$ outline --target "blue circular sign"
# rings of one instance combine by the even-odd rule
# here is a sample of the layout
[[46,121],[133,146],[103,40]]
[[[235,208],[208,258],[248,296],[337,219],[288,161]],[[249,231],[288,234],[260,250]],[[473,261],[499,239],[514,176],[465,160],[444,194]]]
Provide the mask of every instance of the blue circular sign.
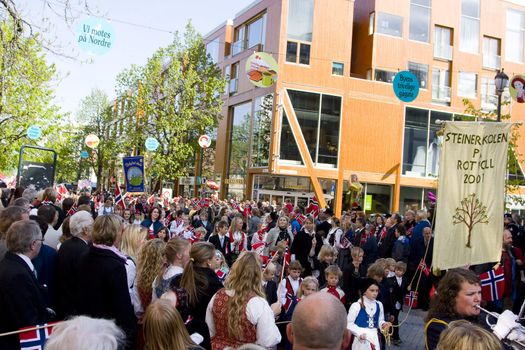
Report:
[[105,20],[101,18],[90,17],[79,24],[76,33],[76,39],[80,48],[90,54],[102,55],[108,52],[113,47],[115,40],[115,34],[112,26]]
[[86,150],[82,150],[80,154],[80,157],[84,159],[88,158],[89,155],[87,151]]
[[419,82],[416,76],[412,72],[408,71],[401,71],[396,74],[393,83],[393,87],[395,95],[403,102],[411,102],[417,98],[419,91]]
[[158,149],[159,143],[156,139],[152,137],[148,137],[145,142],[145,146],[148,151],[154,151]]
[[35,125],[31,125],[27,130],[27,137],[30,139],[35,140],[40,138],[42,133],[40,127]]

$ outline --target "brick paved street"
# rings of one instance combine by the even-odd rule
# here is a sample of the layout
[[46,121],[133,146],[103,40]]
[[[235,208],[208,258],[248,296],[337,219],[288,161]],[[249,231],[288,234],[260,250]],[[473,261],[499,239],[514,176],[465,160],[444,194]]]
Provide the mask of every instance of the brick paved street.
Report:
[[[411,310],[411,311],[405,323],[401,326],[400,331],[400,337],[403,342],[400,346],[396,346],[392,345],[386,348],[388,349],[397,350],[395,349],[412,350],[421,350],[425,349],[425,342],[423,330],[425,325],[424,318],[426,316],[426,312],[421,310]],[[406,313],[402,312],[399,317],[401,322],[406,317]]]

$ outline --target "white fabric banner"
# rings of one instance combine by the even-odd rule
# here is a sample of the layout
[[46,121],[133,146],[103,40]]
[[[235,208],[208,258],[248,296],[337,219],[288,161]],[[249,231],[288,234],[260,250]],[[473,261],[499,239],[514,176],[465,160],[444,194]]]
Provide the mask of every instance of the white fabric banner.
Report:
[[444,269],[490,262],[496,262],[500,260],[502,241],[506,169],[508,144],[511,137],[511,123],[459,122],[447,122],[445,125],[439,169],[434,249],[433,254],[433,267]]

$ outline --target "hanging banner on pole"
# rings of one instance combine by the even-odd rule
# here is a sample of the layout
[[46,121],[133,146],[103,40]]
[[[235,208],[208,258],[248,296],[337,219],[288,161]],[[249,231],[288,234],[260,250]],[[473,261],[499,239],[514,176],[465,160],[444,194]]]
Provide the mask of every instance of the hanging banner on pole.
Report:
[[134,157],[124,157],[123,162],[124,172],[126,180],[126,192],[144,192],[144,156],[136,156]]
[[445,126],[439,170],[438,192],[433,259],[434,267],[442,269],[499,261],[501,253],[505,187],[505,177],[507,165],[507,153],[512,123],[447,122]]

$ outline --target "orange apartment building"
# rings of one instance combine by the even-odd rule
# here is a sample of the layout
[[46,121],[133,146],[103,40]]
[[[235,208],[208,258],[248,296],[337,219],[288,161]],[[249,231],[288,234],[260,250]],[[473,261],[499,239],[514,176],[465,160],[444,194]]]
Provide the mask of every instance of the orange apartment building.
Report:
[[[465,112],[463,98],[469,98],[476,107],[485,110],[496,110],[494,76],[501,67],[510,76],[524,72],[525,0],[506,0],[260,0],[254,2],[235,16],[206,35],[207,50],[230,80],[223,97],[225,102],[216,142],[216,180],[221,184],[221,197],[233,196],[281,202],[289,198],[295,204],[305,205],[313,195],[331,202],[337,214],[345,209],[350,176],[356,174],[364,188],[368,212],[387,212],[425,207],[427,191],[436,191],[439,158],[436,133],[440,128],[436,120],[452,120]],[[245,73],[246,60],[255,51],[263,51],[272,55],[279,65],[278,80],[271,88],[258,88],[251,84]],[[395,97],[391,83],[396,71],[411,70],[420,80],[420,94],[412,103],[404,103]],[[513,122],[525,119],[523,106],[512,100],[501,112],[511,112]],[[519,139],[520,152],[525,154],[525,140]]]

